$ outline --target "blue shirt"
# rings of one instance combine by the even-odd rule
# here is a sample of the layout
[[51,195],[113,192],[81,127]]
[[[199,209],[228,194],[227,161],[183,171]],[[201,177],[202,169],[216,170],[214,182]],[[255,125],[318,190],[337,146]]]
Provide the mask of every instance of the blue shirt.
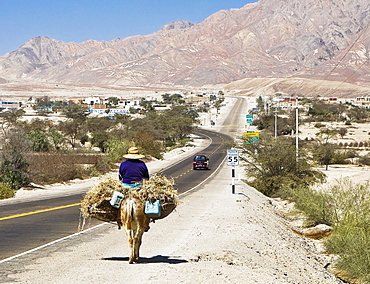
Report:
[[143,179],[149,179],[149,173],[146,165],[143,161],[136,159],[129,159],[121,163],[119,170],[119,179],[124,183],[130,184],[143,181]]

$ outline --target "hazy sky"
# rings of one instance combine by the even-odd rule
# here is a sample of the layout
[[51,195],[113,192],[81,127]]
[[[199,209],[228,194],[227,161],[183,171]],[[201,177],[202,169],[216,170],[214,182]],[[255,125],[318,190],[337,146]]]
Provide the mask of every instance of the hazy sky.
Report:
[[249,3],[257,2],[257,0],[157,0],[133,0],[129,1],[121,0],[0,0],[0,56],[15,50],[32,38],[38,36],[46,36],[50,38],[66,42],[73,42],[80,43],[87,40],[109,41],[118,38],[124,38],[135,35],[147,35],[158,31],[161,27],[170,22],[180,20],[189,21],[193,23],[201,22],[209,16],[220,10],[235,8],[240,8]]

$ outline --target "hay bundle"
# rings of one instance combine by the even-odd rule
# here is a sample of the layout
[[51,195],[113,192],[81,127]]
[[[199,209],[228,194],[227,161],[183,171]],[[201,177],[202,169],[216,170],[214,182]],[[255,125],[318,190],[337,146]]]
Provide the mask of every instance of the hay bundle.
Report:
[[152,175],[149,180],[145,180],[141,189],[138,193],[140,199],[144,202],[149,201],[160,200],[161,208],[161,216],[153,218],[151,219],[162,219],[168,216],[176,207],[178,203],[178,195],[177,191],[173,186],[173,180],[169,180],[164,176],[156,175]]
[[152,219],[162,219],[169,215],[177,206],[178,202],[177,190],[173,188],[173,182],[162,176],[155,175],[150,177],[150,179],[145,181],[142,187],[140,188],[133,189],[129,187],[124,187],[121,182],[112,177],[108,177],[101,180],[88,191],[82,201],[81,208],[81,213],[84,218],[91,217],[107,222],[112,222],[116,221],[118,213],[118,209],[110,205],[110,201],[114,191],[118,191],[126,195],[130,194],[131,195],[137,197],[144,202],[156,200],[160,200],[161,204],[161,216]]
[[115,221],[117,217],[118,209],[110,205],[110,201],[114,191],[117,191],[127,195],[128,189],[122,186],[122,183],[111,176],[105,178],[101,180],[92,187],[85,195],[80,208],[83,218],[92,217],[104,221],[108,222]]

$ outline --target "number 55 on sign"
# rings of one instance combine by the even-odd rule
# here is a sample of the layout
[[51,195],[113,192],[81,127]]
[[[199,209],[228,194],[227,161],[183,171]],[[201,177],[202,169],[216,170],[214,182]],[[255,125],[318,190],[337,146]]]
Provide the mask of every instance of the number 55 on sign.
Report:
[[238,166],[239,164],[239,151],[235,149],[231,149],[227,150],[227,165],[230,166]]

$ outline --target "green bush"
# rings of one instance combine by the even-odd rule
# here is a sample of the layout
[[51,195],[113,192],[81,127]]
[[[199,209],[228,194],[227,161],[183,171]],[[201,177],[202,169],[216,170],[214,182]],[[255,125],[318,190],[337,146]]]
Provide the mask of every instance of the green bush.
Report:
[[344,153],[335,152],[332,157],[330,163],[331,164],[351,164],[351,161],[350,161],[348,156]]
[[342,271],[344,276],[350,280],[360,280],[360,283],[370,283],[370,183],[360,184],[355,184],[346,179],[340,179],[336,184],[325,190],[314,190],[307,187],[285,187],[284,190],[291,200],[295,201],[295,207],[304,213],[308,217],[306,225],[315,225],[321,223],[327,224],[333,226],[333,234],[325,242],[327,252],[339,256],[334,264],[336,268]]
[[288,198],[295,202],[295,208],[305,213],[307,219],[305,223],[306,226],[314,226],[319,224],[323,224],[332,225],[336,222],[336,213],[334,209],[331,205],[332,204],[332,200],[331,196],[325,193],[321,190],[314,190],[308,187],[304,186],[293,187],[295,188],[287,187],[283,189],[290,198]]
[[281,197],[283,187],[289,187],[293,188],[302,185],[308,185],[322,181],[324,176],[321,172],[314,170],[309,162],[303,147],[301,147],[298,160],[296,156],[296,149],[295,140],[288,137],[279,136],[276,140],[269,136],[261,135],[259,142],[254,144],[245,144],[243,147],[243,153],[245,154],[246,170],[251,180],[247,183],[269,197]]
[[367,156],[363,156],[358,159],[359,164],[366,165],[370,165],[370,155],[365,155]]
[[318,122],[314,124],[314,127],[317,128],[322,128],[326,126],[326,125],[320,122]]
[[338,214],[338,222],[335,224],[333,233],[330,239],[327,240],[325,244],[328,252],[340,256],[335,264],[338,269],[344,270],[348,279],[358,279],[364,283],[370,283],[370,193],[370,183],[360,184],[355,184],[347,180],[341,180],[337,185],[331,188],[331,193],[334,197],[335,203],[335,210]]
[[11,198],[15,196],[15,192],[17,192],[9,185],[4,183],[0,183],[0,199],[4,199]]
[[109,161],[113,163],[121,162],[123,160],[122,155],[126,154],[129,148],[133,145],[131,141],[124,139],[123,140],[117,139],[112,139],[106,142],[106,154]]

